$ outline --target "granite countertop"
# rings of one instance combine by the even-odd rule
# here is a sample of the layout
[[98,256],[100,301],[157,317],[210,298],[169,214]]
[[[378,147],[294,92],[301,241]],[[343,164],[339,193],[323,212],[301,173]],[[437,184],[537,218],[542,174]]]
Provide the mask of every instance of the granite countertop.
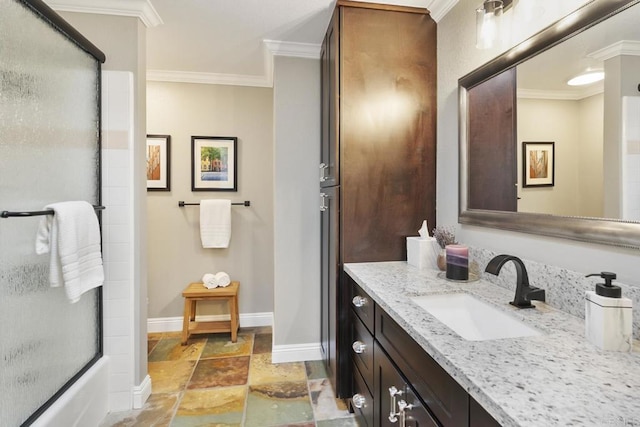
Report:
[[[584,320],[536,301],[536,309],[520,310],[508,304],[513,298],[513,292],[484,280],[467,283],[455,283],[438,277],[438,270],[420,270],[403,262],[345,264],[344,269],[385,311],[475,399],[503,426],[640,426],[640,346],[635,341],[633,353],[607,352],[600,350],[585,339]],[[481,341],[467,341],[411,301],[412,297],[436,293],[467,292],[500,308],[543,333],[539,336]]]

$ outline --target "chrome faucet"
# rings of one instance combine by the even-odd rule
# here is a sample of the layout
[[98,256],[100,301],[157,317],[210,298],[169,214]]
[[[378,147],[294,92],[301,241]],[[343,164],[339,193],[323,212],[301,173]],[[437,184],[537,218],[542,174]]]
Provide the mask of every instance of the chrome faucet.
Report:
[[509,255],[498,255],[491,260],[486,267],[485,272],[498,276],[501,269],[506,262],[513,261],[516,268],[517,277],[515,297],[511,304],[519,308],[534,308],[535,306],[531,304],[531,300],[545,301],[545,290],[535,287],[530,286],[527,272],[524,263],[517,257]]

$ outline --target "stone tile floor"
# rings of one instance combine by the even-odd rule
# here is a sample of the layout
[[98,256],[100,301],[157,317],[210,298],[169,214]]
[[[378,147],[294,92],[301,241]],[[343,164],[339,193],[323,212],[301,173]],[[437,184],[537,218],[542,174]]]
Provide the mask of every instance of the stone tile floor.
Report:
[[108,414],[100,427],[128,427],[133,426],[156,427],[235,426],[258,427],[288,426],[307,427],[350,427],[358,425],[342,400],[335,398],[323,364],[319,361],[271,364],[272,333],[269,327],[257,328],[241,328],[237,343],[231,343],[229,334],[211,334],[192,337],[186,346],[180,345],[180,333],[148,334],[148,368],[152,381],[152,394],[142,409]]

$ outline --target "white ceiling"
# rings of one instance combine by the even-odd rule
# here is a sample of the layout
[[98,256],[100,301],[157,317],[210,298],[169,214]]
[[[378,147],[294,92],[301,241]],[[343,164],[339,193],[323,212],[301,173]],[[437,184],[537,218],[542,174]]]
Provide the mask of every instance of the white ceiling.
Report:
[[[271,54],[285,52],[292,56],[317,57],[336,0],[45,0],[54,10],[139,17],[147,28],[147,79],[155,80],[263,86],[272,85]],[[621,18],[607,22],[606,36],[586,37],[591,31],[540,56],[518,71],[520,87],[545,97],[551,92],[565,96],[567,74],[575,74],[586,65],[595,63],[586,56],[601,47],[610,45],[614,41],[612,28],[631,28],[630,32],[616,39],[633,40],[640,39],[635,33],[637,18]],[[459,0],[377,0],[382,3],[427,8],[438,22]],[[560,6],[556,0],[538,0],[538,15],[551,12],[560,17],[582,4],[586,0],[565,0],[562,4],[568,10],[556,11]],[[371,3],[376,0],[359,0]],[[559,68],[560,63],[568,64]]]
[[147,64],[149,70],[170,70],[256,76],[263,75],[265,71],[263,39],[310,44],[319,44],[329,21],[333,0],[179,0],[152,0],[153,5],[165,24],[147,30]]
[[[222,83],[267,86],[271,84],[271,58],[268,50],[283,49],[298,56],[318,56],[320,46],[336,0],[45,0],[54,10],[132,16],[138,16],[147,26],[147,67],[149,80],[188,81],[208,83]],[[432,16],[437,20],[459,0],[378,0],[384,3],[426,8],[432,12]],[[266,39],[283,43],[267,44]]]

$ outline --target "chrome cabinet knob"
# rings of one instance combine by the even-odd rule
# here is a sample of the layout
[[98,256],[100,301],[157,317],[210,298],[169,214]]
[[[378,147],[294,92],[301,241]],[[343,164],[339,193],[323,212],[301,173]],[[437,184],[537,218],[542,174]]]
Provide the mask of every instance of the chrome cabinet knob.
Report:
[[355,394],[352,398],[353,405],[357,408],[360,409],[364,407],[366,403],[366,399],[363,395],[359,394]]
[[352,299],[352,303],[355,307],[360,308],[366,305],[368,301],[367,302],[367,298],[357,295]]
[[366,344],[360,341],[355,341],[352,345],[352,347],[353,351],[357,354],[363,354],[366,349]]

